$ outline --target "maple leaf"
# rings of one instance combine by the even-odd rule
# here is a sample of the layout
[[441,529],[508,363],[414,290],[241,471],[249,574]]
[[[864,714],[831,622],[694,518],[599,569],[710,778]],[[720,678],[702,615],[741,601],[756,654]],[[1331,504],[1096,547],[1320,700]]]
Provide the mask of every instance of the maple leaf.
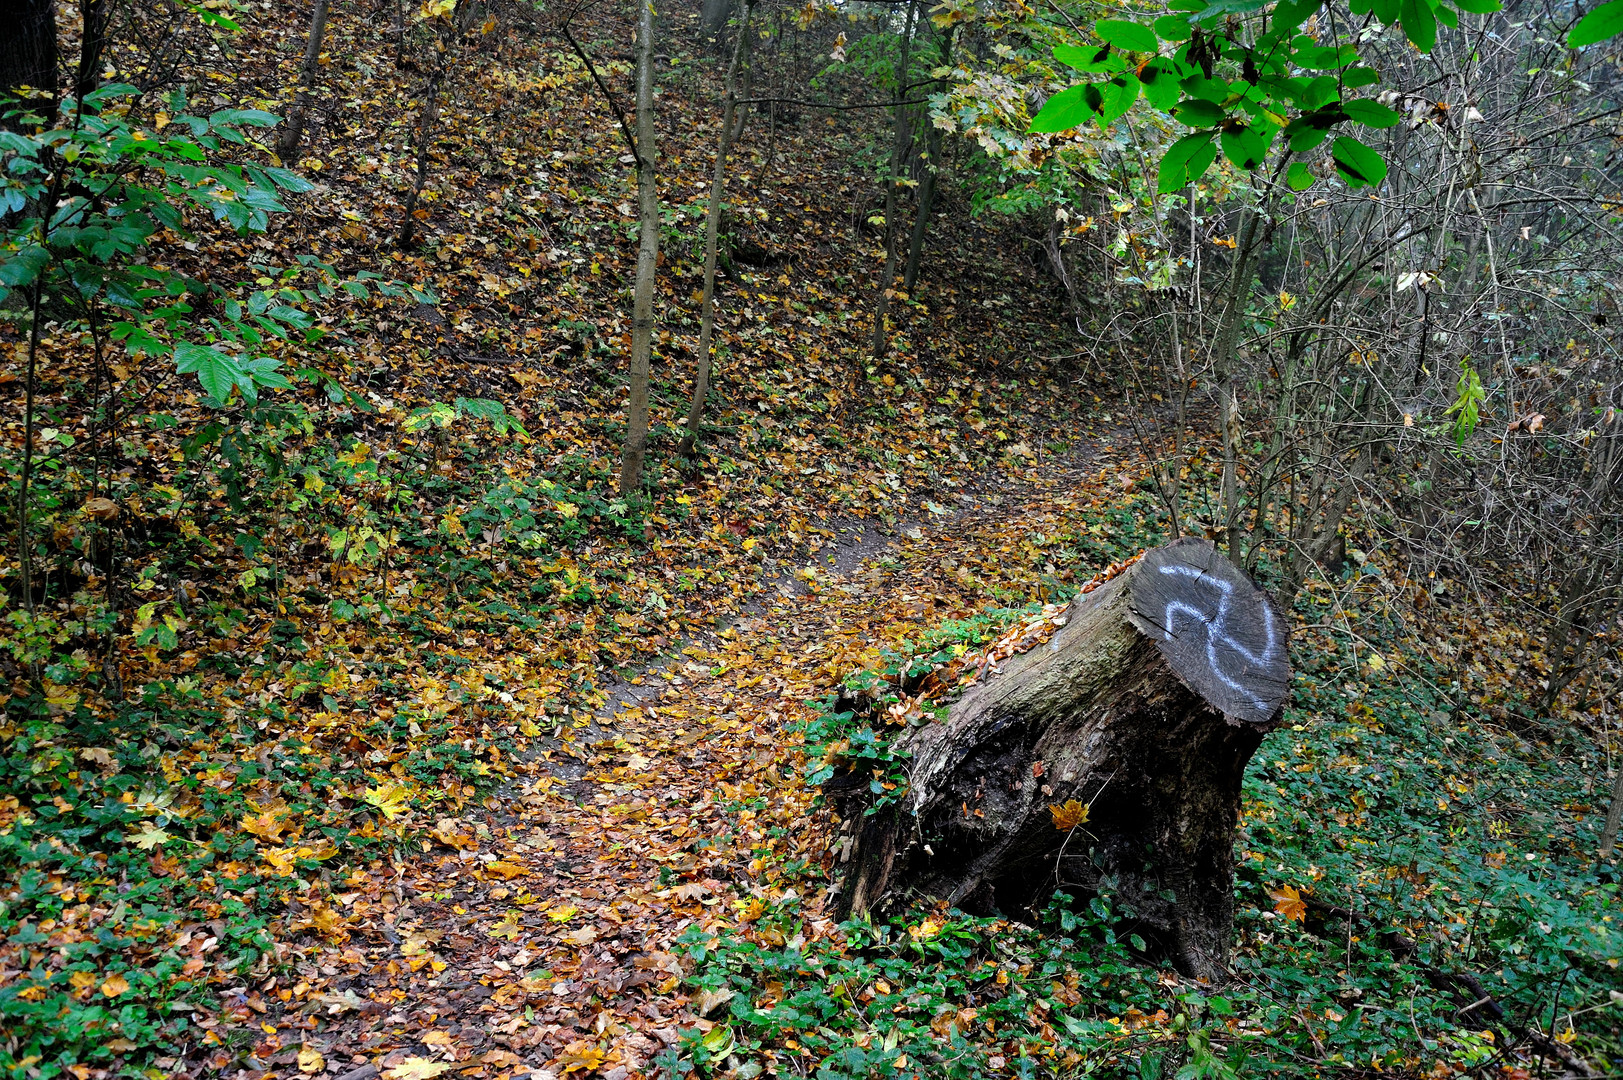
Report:
[[1290,921],[1306,921],[1307,907],[1299,893],[1294,887],[1287,885],[1277,890],[1270,890],[1269,895],[1275,900],[1275,911]]
[[563,940],[575,945],[584,947],[593,943],[598,939],[598,933],[594,927],[587,926],[562,935]]
[[567,922],[577,914],[579,909],[573,905],[564,905],[547,910],[547,916],[551,921],[562,923]]
[[285,810],[271,810],[256,814],[246,815],[241,819],[240,826],[244,831],[270,842],[278,842],[281,834],[289,825]]
[[125,834],[124,842],[132,844],[142,850],[151,850],[162,844],[175,839],[172,834],[150,822],[145,822],[137,829]]
[[582,1040],[569,1044],[557,1060],[556,1064],[561,1065],[564,1074],[577,1071],[588,1072],[595,1072],[606,1062],[606,1056],[602,1049],[594,1044]]
[[435,1062],[423,1057],[407,1057],[397,1065],[383,1073],[384,1080],[429,1080],[451,1069],[453,1064],[446,1062]]
[[1061,831],[1068,832],[1087,822],[1089,818],[1090,805],[1083,804],[1074,798],[1061,805],[1050,805],[1049,809],[1055,828]]
[[388,783],[375,788],[368,788],[364,795],[365,802],[381,811],[387,819],[392,821],[407,811],[409,792],[402,784]]
[[489,928],[488,933],[493,937],[502,937],[508,940],[516,940],[522,932],[517,911],[509,911],[500,921]]
[[441,818],[429,833],[442,844],[460,850],[472,850],[478,848],[478,841],[474,831],[467,823],[458,818]]

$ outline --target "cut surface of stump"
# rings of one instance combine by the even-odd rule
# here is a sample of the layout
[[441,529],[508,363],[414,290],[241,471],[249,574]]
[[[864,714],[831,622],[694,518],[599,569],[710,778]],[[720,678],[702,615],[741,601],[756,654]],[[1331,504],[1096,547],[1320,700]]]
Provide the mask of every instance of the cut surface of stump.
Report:
[[912,758],[903,797],[874,811],[866,776],[838,773],[824,787],[842,819],[843,874],[837,897],[842,914],[894,909],[920,897],[943,899],[968,911],[1019,915],[1043,906],[1056,889],[1111,893],[1135,931],[1186,974],[1218,981],[1227,971],[1232,925],[1233,842],[1243,770],[1265,733],[1278,723],[1290,680],[1286,624],[1252,581],[1204,540],[1186,538],[1150,551],[1120,574],[1077,598],[1052,621],[1059,627],[1044,644],[1002,662],[952,704],[945,720],[910,729],[899,737]]

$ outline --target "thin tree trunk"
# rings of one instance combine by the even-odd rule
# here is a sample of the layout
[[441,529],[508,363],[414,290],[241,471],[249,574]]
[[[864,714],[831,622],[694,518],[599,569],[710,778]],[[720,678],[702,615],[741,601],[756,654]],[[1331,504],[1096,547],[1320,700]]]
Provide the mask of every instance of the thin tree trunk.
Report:
[[[925,167],[920,183],[916,217],[910,240],[903,278],[903,290],[911,294],[919,273],[923,250],[932,213],[943,144],[943,130],[932,123],[929,127]],[[945,30],[940,50],[938,67],[949,65],[956,25]]]
[[714,325],[714,298],[719,224],[722,213],[727,160],[732,144],[736,98],[736,78],[746,46],[751,7],[750,0],[739,0],[740,22],[734,47],[725,77],[721,127],[706,223],[704,275],[701,304],[701,330],[693,393],[686,419],[686,429],[678,451],[684,456],[691,456],[694,452],[708,392],[712,367],[711,353]]
[[1229,293],[1213,351],[1213,366],[1219,374],[1220,396],[1218,411],[1222,449],[1221,495],[1224,518],[1223,546],[1231,560],[1238,556],[1235,534],[1238,515],[1238,489],[1237,466],[1241,437],[1237,382],[1234,356],[1241,322],[1249,295],[1255,262],[1253,255],[1261,215],[1259,211],[1246,209],[1238,240],[1234,270]]
[[439,114],[438,92],[447,68],[449,46],[443,34],[436,34],[430,53],[430,69],[424,88],[424,102],[417,133],[417,158],[413,185],[406,202],[404,219],[397,240],[397,247],[408,247],[414,238],[417,207],[426,178],[431,148]]
[[629,369],[630,392],[619,491],[624,497],[641,487],[647,445],[650,368],[660,220],[656,181],[656,140],[653,85],[654,77],[653,0],[641,0],[637,30],[637,56],[636,149],[639,216],[639,249],[634,289],[632,339]]
[[75,82],[75,96],[81,99],[98,88],[102,77],[101,67],[114,7],[113,0],[81,0],[80,7],[83,28],[80,52]]
[[285,160],[292,158],[298,151],[303,134],[315,80],[329,7],[329,0],[314,0],[308,40],[300,77],[300,90],[296,104],[290,112],[285,125],[277,140],[276,153]]
[[899,66],[897,70],[894,103],[894,136],[887,177],[884,222],[885,261],[877,297],[871,353],[875,359],[883,359],[888,344],[886,331],[889,303],[896,271],[897,251],[895,220],[897,213],[899,174],[910,136],[909,111],[903,105],[911,57],[911,46],[917,3],[908,4],[901,44]]
[[1619,833],[1620,826],[1623,822],[1623,766],[1620,766],[1613,787],[1599,847],[1599,862],[1605,862],[1611,855]]

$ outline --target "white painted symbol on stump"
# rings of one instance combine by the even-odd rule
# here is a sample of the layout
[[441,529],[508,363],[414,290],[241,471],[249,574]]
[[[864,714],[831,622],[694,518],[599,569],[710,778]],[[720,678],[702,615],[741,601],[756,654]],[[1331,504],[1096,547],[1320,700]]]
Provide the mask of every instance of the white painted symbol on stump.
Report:
[[1265,669],[1272,664],[1279,648],[1273,614],[1266,602],[1260,604],[1266,643],[1261,652],[1254,652],[1230,633],[1226,625],[1229,614],[1233,590],[1232,584],[1192,566],[1170,564],[1158,568],[1162,574],[1201,579],[1219,590],[1220,595],[1216,613],[1209,613],[1181,599],[1167,602],[1162,621],[1166,640],[1173,640],[1177,618],[1180,614],[1189,616],[1206,629],[1206,653],[1210,669],[1217,679],[1261,708],[1269,705],[1246,686],[1228,675],[1219,661],[1218,646],[1225,646],[1252,664]]

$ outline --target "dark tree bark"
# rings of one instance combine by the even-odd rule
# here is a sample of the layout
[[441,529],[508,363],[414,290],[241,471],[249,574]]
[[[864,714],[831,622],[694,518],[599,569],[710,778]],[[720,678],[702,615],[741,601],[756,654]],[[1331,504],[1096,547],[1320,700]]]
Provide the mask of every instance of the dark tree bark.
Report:
[[[0,20],[0,93],[15,98],[23,87],[46,92],[54,99],[58,90],[57,49],[54,0],[13,0]],[[14,126],[13,122],[7,121],[5,126]]]
[[[868,816],[868,776],[838,773],[825,787],[844,823],[839,906],[843,914],[892,909],[917,896],[940,898],[971,911],[1016,913],[1040,905],[1057,889],[1110,890],[1136,920],[1135,929],[1186,974],[1218,981],[1227,974],[1232,928],[1232,848],[1243,770],[1265,733],[1278,723],[1290,679],[1286,627],[1262,592],[1204,539],[1186,538],[1149,552],[1129,569],[1075,600],[1055,621],[1065,623],[1047,643],[1008,660],[999,672],[965,692],[942,722],[915,728],[902,737],[912,757],[908,790],[899,801]],[[1073,799],[1088,811],[1084,822],[1061,829],[1065,805]]]
[[300,72],[300,90],[294,107],[290,112],[276,142],[276,155],[285,160],[292,160],[297,153],[303,136],[314,87],[329,9],[329,0],[314,0],[306,50]]
[[114,0],[80,0],[82,31],[80,53],[75,78],[75,96],[81,99],[98,89],[102,80],[102,60],[107,44],[114,11]]

